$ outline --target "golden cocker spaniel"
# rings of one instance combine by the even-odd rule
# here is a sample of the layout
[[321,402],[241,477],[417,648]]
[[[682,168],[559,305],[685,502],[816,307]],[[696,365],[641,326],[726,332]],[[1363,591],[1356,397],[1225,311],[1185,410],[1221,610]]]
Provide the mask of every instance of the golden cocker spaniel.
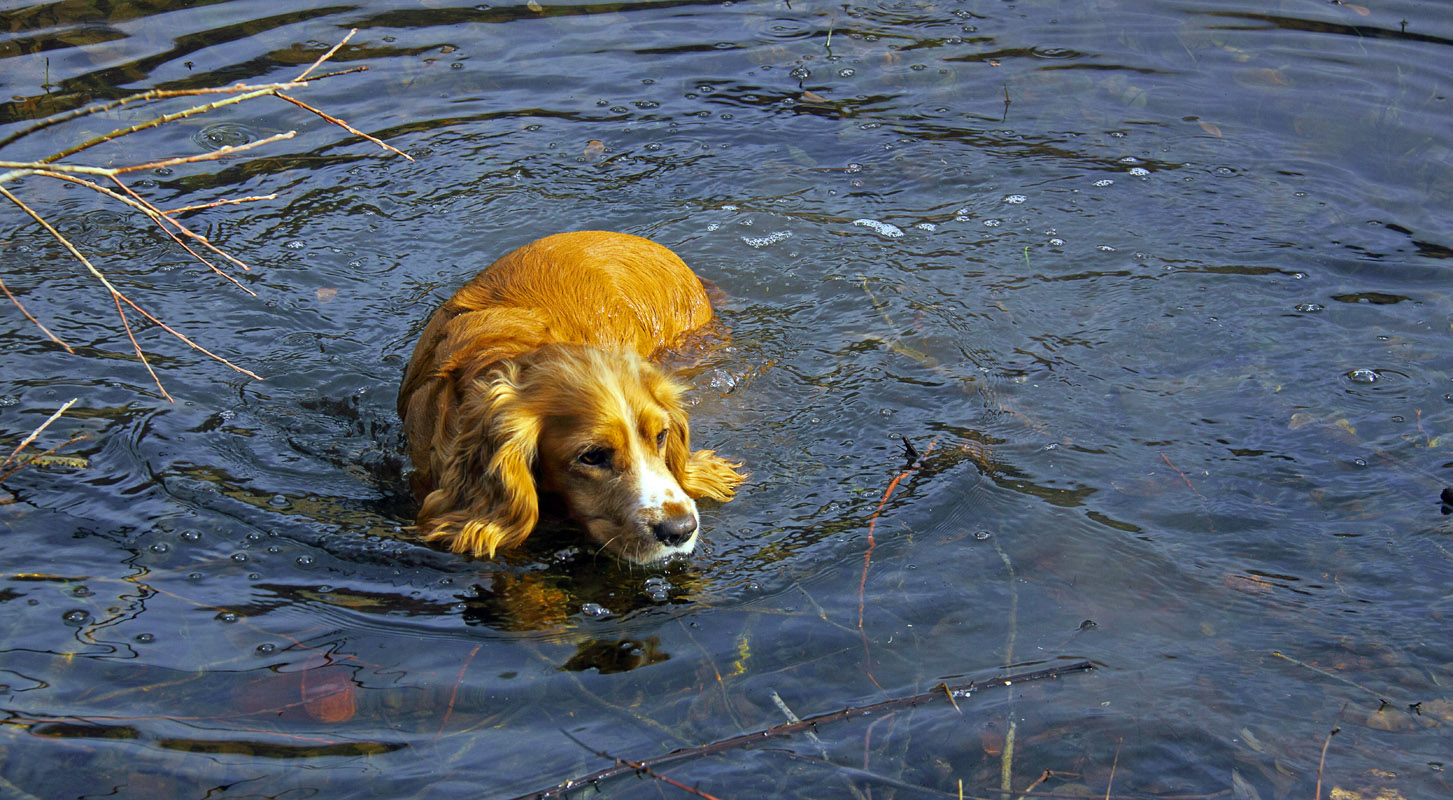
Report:
[[737,467],[709,450],[691,451],[688,418],[680,400],[685,389],[651,362],[713,318],[702,281],[669,249],[635,236],[603,231],[551,235],[508,253],[474,277],[435,312],[421,335],[406,371],[398,402],[414,467],[413,490],[421,505],[415,526],[423,539],[446,543],[453,551],[481,556],[519,545],[538,523],[540,493],[560,495],[566,510],[597,544],[630,562],[649,563],[694,549],[700,524],[694,498],[728,501],[743,478]]

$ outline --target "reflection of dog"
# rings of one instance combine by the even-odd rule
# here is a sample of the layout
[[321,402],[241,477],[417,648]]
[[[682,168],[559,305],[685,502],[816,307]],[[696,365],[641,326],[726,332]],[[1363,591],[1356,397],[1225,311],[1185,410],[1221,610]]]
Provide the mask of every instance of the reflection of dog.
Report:
[[703,284],[672,251],[644,239],[619,233],[585,232],[549,236],[507,254],[478,274],[434,313],[415,348],[400,391],[399,405],[414,466],[413,487],[422,504],[416,526],[425,540],[447,542],[453,551],[487,556],[521,543],[535,527],[539,512],[537,492],[558,492],[569,512],[596,542],[630,562],[645,563],[694,549],[699,521],[693,497],[728,501],[743,478],[730,463],[708,450],[692,451],[681,387],[648,361],[709,322],[713,313]]

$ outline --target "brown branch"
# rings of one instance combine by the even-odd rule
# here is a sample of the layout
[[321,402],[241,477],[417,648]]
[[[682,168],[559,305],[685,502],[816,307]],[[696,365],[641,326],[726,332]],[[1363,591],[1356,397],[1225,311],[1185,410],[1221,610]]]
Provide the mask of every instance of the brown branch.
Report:
[[294,104],[317,115],[326,121],[341,127],[353,134],[361,137],[381,147],[397,154],[412,162],[413,158],[402,151],[386,143],[379,139],[357,129],[340,119],[331,116],[316,108],[279,91],[272,94],[277,97]]
[[305,80],[310,73],[332,57],[340,49],[349,42],[358,31],[358,28],[352,28],[345,36],[345,37],[322,55],[317,58],[314,62],[295,78],[293,82],[300,82]]
[[30,434],[0,463],[0,467],[7,465],[18,456],[21,451],[30,444],[51,424],[64,414],[80,398],[74,398],[64,404]]
[[225,157],[280,141],[296,137],[296,131],[289,131],[238,145],[227,145],[207,153],[164,159],[156,161],[111,169],[109,175],[114,175],[173,166],[181,164],[220,159]]
[[[914,707],[944,700],[945,691],[941,685],[927,692],[909,697],[891,699],[864,706],[846,708],[739,735],[704,745],[681,749],[637,762],[620,761],[615,765],[580,778],[568,780],[546,789],[519,796],[513,800],[540,800],[544,798],[561,797],[570,789],[649,768],[655,770],[663,766],[745,747],[770,739],[785,737],[808,731],[815,731],[821,725],[907,707]],[[959,697],[966,697],[976,689],[1015,685],[1056,678],[1094,668],[1090,661],[1078,661],[1066,665],[994,678],[982,683],[973,682],[948,687],[948,692]]]
[[61,340],[34,316],[28,310],[24,305],[8,288],[0,278],[0,289],[15,306],[53,342],[63,348],[69,353],[74,354],[74,350],[67,344]]
[[200,346],[182,334],[161,321],[121,293],[82,252],[42,216],[1,185],[0,194],[21,208],[67,249],[114,297],[130,306],[156,325],[195,349],[243,374],[261,380],[260,376],[229,361]]
[[[857,626],[861,636],[865,655],[871,668],[871,658],[866,633],[864,627],[865,593],[866,581],[875,544],[874,533],[877,519],[897,486],[923,463],[924,459],[933,451],[937,439],[931,441],[923,454],[915,459],[906,470],[900,473],[890,481],[882,496],[878,505],[869,519],[867,535],[867,548],[864,554],[864,560],[858,595],[858,615]],[[917,454],[905,437],[903,442],[910,457]]]
[[115,306],[125,331],[132,344],[134,351],[151,376],[162,396],[170,402],[176,402],[166,391],[155,371],[150,364],[134,335],[133,331],[127,319],[118,293],[113,292],[112,295]]
[[228,258],[245,270],[251,271],[246,265],[222,251],[205,238],[181,225],[151,203],[137,194],[113,175],[111,179],[127,193],[120,194],[91,181],[47,169],[33,170],[33,174],[74,183],[88,188],[145,214],[165,233],[197,260],[253,297],[257,296],[255,292],[243,285],[234,277],[219,268],[180,239],[162,222],[164,218],[189,236],[200,241],[211,250]]
[[1347,706],[1345,702],[1334,718],[1321,750],[1321,754],[1316,777],[1316,788],[1314,800],[1321,800],[1321,794],[1323,774],[1326,756],[1333,736],[1340,732],[1337,722]]
[[185,206],[174,209],[163,210],[161,213],[169,217],[181,214],[228,205],[237,205],[249,202],[277,199],[276,193],[266,195],[216,200],[208,203]]
[[631,761],[614,756],[604,751],[593,749],[567,731],[560,729],[562,734],[584,749],[600,757],[615,762],[618,767],[628,767],[655,779],[669,784],[707,800],[720,800],[715,796],[693,787],[691,787],[655,771],[645,763]]

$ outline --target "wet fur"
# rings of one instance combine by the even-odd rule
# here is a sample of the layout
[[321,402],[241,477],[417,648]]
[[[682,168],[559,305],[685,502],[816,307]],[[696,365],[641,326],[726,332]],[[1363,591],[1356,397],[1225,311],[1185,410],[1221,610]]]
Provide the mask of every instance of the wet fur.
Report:
[[[597,544],[632,562],[645,563],[695,547],[694,524],[688,540],[670,541],[660,533],[663,521],[696,519],[695,499],[730,500],[743,478],[736,465],[707,450],[691,451],[689,421],[681,402],[683,388],[650,360],[711,321],[711,307],[702,283],[674,253],[645,239],[616,233],[588,232],[549,236],[505,255],[470,281],[434,313],[416,346],[400,391],[399,406],[414,466],[413,489],[421,504],[416,524],[418,534],[458,552],[491,557],[524,541],[539,522],[539,494],[556,493]],[[609,463],[599,466],[583,463],[592,450],[609,451]]]

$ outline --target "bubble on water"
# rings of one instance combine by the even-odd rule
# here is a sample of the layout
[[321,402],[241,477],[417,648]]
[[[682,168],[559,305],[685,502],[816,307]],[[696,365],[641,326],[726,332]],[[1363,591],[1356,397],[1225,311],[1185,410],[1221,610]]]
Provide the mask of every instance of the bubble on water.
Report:
[[1027,201],[1027,196],[1015,194],[1013,195],[1009,195],[1004,198],[1004,202],[1011,204],[1022,204]]
[[270,655],[276,651],[276,646],[271,643],[265,643],[258,645],[255,649],[255,654],[261,656]]
[[269,499],[269,505],[276,507],[283,507],[289,504],[288,498],[284,495],[280,494],[276,494]]
[[203,579],[203,573],[195,571],[187,574],[188,580],[197,581]]
[[857,173],[862,171],[863,167],[861,164],[854,162],[850,162],[845,166],[844,171],[849,174]]
[[85,610],[77,609],[65,612],[62,616],[63,622],[70,626],[82,626],[90,620],[90,613]]
[[1105,245],[1097,245],[1096,249],[1103,252],[1115,252],[1115,248],[1113,246]]
[[183,542],[194,543],[201,539],[201,532],[194,530],[186,530],[179,534],[179,537]]
[[589,617],[603,617],[612,613],[606,608],[598,603],[588,602],[581,605],[581,613]]
[[778,231],[762,237],[742,237],[743,241],[750,246],[758,249],[772,245],[790,238],[793,234],[789,231]]
[[153,634],[149,633],[140,633],[133,637],[133,640],[138,643],[145,644],[153,642],[155,638]]
[[855,74],[855,70],[851,68],[841,68],[838,73],[840,77],[847,78],[851,77]]
[[967,222],[972,221],[972,217],[965,215],[958,215],[954,218],[956,222]]
[[983,530],[978,530],[973,533],[974,539],[980,541],[988,540],[992,535],[989,531]]
[[709,223],[706,227],[707,232],[712,232],[716,231],[720,229],[720,223]]
[[1214,174],[1221,176],[1233,176],[1236,174],[1236,170],[1232,168],[1221,166],[1223,167],[1218,167],[1213,170]]
[[14,395],[4,395],[0,397],[0,407],[9,407],[17,405],[19,401],[18,397]]
[[224,611],[218,613],[214,618],[219,621],[226,623],[235,623],[239,618],[236,613],[228,611]]
[[1119,159],[1119,163],[1132,164],[1139,163],[1139,159],[1135,157],[1131,156],[1126,156]]
[[1097,187],[1104,187],[1109,186],[1114,184],[1114,179],[1102,179],[1094,182],[1093,185]]
[[1151,173],[1147,169],[1139,167],[1135,167],[1128,170],[1130,175],[1141,177],[1147,176]]
[[235,562],[246,562],[248,559],[248,554],[241,552],[232,554],[231,560]]
[[72,589],[73,596],[80,597],[88,597],[93,595],[95,593],[89,587],[82,585]]
[[728,211],[737,211],[739,207],[733,204],[726,204],[721,206],[721,210]]
[[898,238],[904,235],[903,231],[899,228],[891,224],[875,220],[864,218],[860,218],[851,222],[855,226],[866,227],[887,238]]
[[1304,313],[1313,313],[1322,311],[1326,308],[1321,304],[1310,302],[1298,304],[1294,307],[1296,311]]
[[799,81],[807,79],[811,77],[811,71],[804,67],[798,66],[789,72],[790,76]]
[[1002,221],[998,219],[987,219],[982,223],[987,227],[999,227],[1002,223]]
[[667,600],[672,584],[665,577],[650,577],[644,583],[643,590],[646,595],[656,602],[663,602]]
[[164,542],[158,542],[151,545],[149,549],[155,553],[164,553],[168,552],[170,548],[169,545]]
[[315,561],[314,557],[310,555],[300,555],[295,559],[295,563],[300,566],[304,566],[305,567],[313,565]]
[[1065,245],[1065,240],[1058,238],[1052,238],[1048,240],[1048,244],[1052,246],[1059,247]]
[[285,247],[292,250],[297,250],[302,249],[307,245],[301,240],[290,240],[284,244]]
[[931,232],[936,230],[937,226],[935,223],[929,222],[922,222],[913,226],[917,229]]
[[1357,368],[1346,373],[1346,377],[1355,383],[1368,384],[1374,383],[1381,378],[1380,373],[1374,369],[1364,368]]

